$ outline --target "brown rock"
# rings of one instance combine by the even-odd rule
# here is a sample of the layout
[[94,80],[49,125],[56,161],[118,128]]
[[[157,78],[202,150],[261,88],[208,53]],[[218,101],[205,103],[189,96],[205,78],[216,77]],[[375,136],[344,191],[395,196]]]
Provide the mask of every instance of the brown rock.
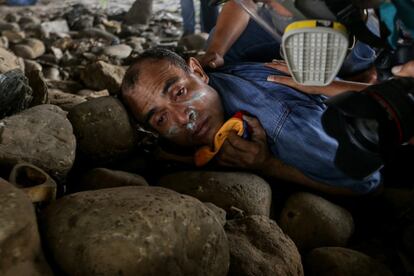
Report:
[[236,207],[244,211],[248,215],[262,215],[269,216],[270,212],[271,198],[271,190],[269,185],[261,178],[253,174],[237,172],[214,172],[194,171],[192,172],[181,172],[165,176],[160,179],[159,185],[176,191],[185,194],[195,197],[204,202],[210,202],[222,208],[228,212],[230,212],[231,207]]
[[52,104],[56,105],[62,108],[63,110],[68,111],[70,110],[77,105],[87,101],[86,100],[85,98],[74,94],[68,93],[55,89],[49,89],[48,91],[48,95],[49,103]]
[[5,276],[24,275],[53,275],[49,267],[44,258],[40,242],[35,212],[32,204],[25,193],[4,180],[0,178],[0,274]]
[[290,236],[300,250],[309,250],[317,247],[328,246],[343,246],[347,244],[348,240],[353,233],[354,225],[352,215],[345,209],[326,200],[321,197],[308,193],[298,193],[291,196],[287,201],[281,213],[280,220],[280,225],[284,232]]
[[26,59],[35,59],[39,57],[45,53],[45,46],[41,40],[31,38],[23,41],[21,44],[15,45],[11,48],[16,55]]
[[151,0],[136,0],[130,9],[125,16],[124,21],[128,24],[132,25],[137,24],[148,24],[149,21],[152,15],[152,5],[153,1]]
[[196,199],[159,187],[120,187],[72,194],[58,200],[47,208],[43,215],[42,223],[46,242],[60,268],[65,272],[72,275],[195,275],[227,275],[229,256],[227,239],[224,231],[213,212]]
[[133,152],[135,148],[136,143],[134,130],[130,122],[127,112],[121,102],[113,97],[103,97],[94,99],[78,105],[71,109],[69,114],[69,118],[73,126],[77,140],[79,153],[85,158],[96,163],[102,164],[119,159]]
[[128,172],[112,170],[104,168],[95,168],[86,173],[82,178],[80,182],[79,189],[82,190],[96,190],[105,188],[109,188],[127,186],[148,186],[147,182],[142,176]]
[[99,61],[88,65],[81,73],[81,78],[84,83],[88,87],[92,89],[101,90],[107,89],[112,94],[116,94],[119,92],[123,77],[125,73],[125,68],[118,66],[109,64],[102,61]]
[[360,252],[345,248],[337,247],[320,247],[322,248],[317,248],[311,251],[306,258],[306,266],[308,275],[323,276],[347,276],[351,275],[356,276],[364,276],[368,275],[373,276],[391,276],[393,275],[388,268],[374,259]]
[[41,105],[42,104],[46,104],[48,101],[48,89],[47,84],[44,79],[43,76],[42,71],[38,70],[32,70],[30,71],[26,70],[26,75],[29,81],[29,84],[33,91],[33,99],[31,103],[31,106]]
[[6,31],[2,31],[2,36],[3,36],[7,37],[8,41],[12,43],[18,43],[25,39],[26,37],[26,36],[25,32],[21,31],[20,31],[4,30]]
[[37,166],[44,170],[54,178],[61,179],[68,173],[73,164],[75,156],[75,148],[76,144],[71,125],[66,116],[66,112],[54,105],[38,105],[12,116],[6,118],[0,121],[0,166],[11,167],[20,162],[24,161]]
[[227,222],[225,228],[230,247],[230,264],[229,275],[260,275],[264,276],[279,275],[304,275],[301,261],[301,257],[293,241],[286,235],[283,232],[275,222],[264,216],[252,216],[241,219],[231,220]]
[[0,74],[2,74],[8,71],[15,69],[20,69],[20,70],[24,71],[24,64],[22,64],[21,60],[17,57],[11,52],[5,49],[0,47]]

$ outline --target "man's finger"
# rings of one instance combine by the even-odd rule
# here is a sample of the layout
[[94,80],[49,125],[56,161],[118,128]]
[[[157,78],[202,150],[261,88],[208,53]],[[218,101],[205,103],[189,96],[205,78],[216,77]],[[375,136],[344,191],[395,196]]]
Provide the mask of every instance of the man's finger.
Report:
[[226,141],[227,142],[236,150],[240,152],[248,152],[248,148],[250,147],[250,142],[237,135],[236,133],[232,131],[229,134]]
[[286,64],[284,61],[275,61],[275,60],[270,63],[265,63],[265,66],[270,68],[278,70],[286,74],[290,75],[290,73]]
[[243,119],[246,121],[250,128],[252,133],[251,132],[251,137],[252,141],[264,143],[266,140],[266,134],[262,126],[258,120],[256,118],[245,115],[243,115]]
[[410,61],[402,65],[396,66],[392,68],[392,72],[395,76],[406,77],[414,77],[414,61]]

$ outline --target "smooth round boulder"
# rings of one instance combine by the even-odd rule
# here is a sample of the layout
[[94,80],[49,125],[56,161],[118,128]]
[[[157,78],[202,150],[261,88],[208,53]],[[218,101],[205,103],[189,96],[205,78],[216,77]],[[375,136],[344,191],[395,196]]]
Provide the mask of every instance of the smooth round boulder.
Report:
[[118,44],[120,45],[115,45],[106,47],[103,51],[104,54],[111,57],[120,59],[124,59],[128,57],[131,53],[132,52],[132,48],[128,45],[124,44]]
[[373,276],[392,276],[393,274],[386,266],[372,258],[360,252],[346,248],[336,247],[320,247],[312,250],[306,257],[306,269],[307,275],[314,276],[347,276],[351,275],[356,276],[364,276],[368,275]]
[[10,51],[4,48],[0,47],[0,74],[3,74],[8,71],[15,69],[19,69],[23,71],[24,69],[24,65],[20,59]]
[[0,275],[10,276],[19,275],[53,275],[43,256],[34,208],[27,195],[21,190],[15,187],[11,184],[0,178]]
[[136,0],[133,4],[130,9],[127,13],[124,18],[125,23],[132,25],[137,24],[148,24],[153,12],[153,0]]
[[66,117],[66,113],[62,109],[54,105],[46,104],[36,106],[19,113],[19,114],[8,117],[0,121],[0,166],[8,167],[12,167],[20,162],[27,162],[39,167],[45,171],[54,178],[59,180],[63,179],[72,167],[75,157],[76,143],[71,124]]
[[24,40],[21,44],[14,45],[12,48],[13,52],[18,56],[27,59],[35,59],[39,57],[45,53],[45,47],[44,43],[40,40],[32,38]]
[[230,267],[228,275],[232,275],[236,276],[241,275],[251,276],[256,275],[270,276],[275,275],[304,275],[301,261],[301,257],[294,243],[281,229],[276,222],[264,216],[249,216],[241,219],[229,220],[225,226],[225,230],[229,241],[230,251]]
[[77,188],[80,190],[95,190],[99,189],[116,187],[129,186],[147,186],[149,185],[146,180],[142,176],[135,174],[123,171],[112,170],[105,168],[94,168],[86,173],[81,179],[79,184]]
[[100,97],[77,105],[70,110],[68,117],[73,126],[77,140],[79,153],[86,159],[90,160],[97,163],[107,163],[130,154],[135,148],[135,133],[128,116],[127,112],[121,102],[113,97]]
[[280,226],[292,239],[300,250],[304,251],[323,246],[342,246],[346,245],[354,230],[354,224],[352,216],[348,211],[341,207],[328,201],[321,197],[308,193],[298,193],[289,197],[280,215]]
[[42,229],[47,245],[60,268],[69,275],[143,275],[147,276],[170,275],[227,275],[229,263],[229,252],[227,239],[223,228],[213,212],[198,200],[161,187],[134,187],[133,186],[82,192],[63,197],[48,207],[42,214]]
[[262,215],[269,216],[270,212],[271,198],[271,190],[269,185],[265,180],[254,174],[238,172],[217,172],[195,171],[186,171],[168,175],[160,178],[159,185],[176,191],[185,194],[195,197],[204,202],[210,202],[222,208],[227,212],[231,212],[231,208],[235,207],[244,211],[246,215]]

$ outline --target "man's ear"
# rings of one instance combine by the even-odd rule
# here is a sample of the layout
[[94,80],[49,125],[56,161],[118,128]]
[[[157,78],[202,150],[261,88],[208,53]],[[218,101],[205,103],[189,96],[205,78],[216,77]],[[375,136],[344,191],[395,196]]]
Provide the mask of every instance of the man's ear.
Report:
[[188,61],[188,65],[193,73],[195,74],[203,80],[203,82],[208,83],[209,79],[208,75],[206,74],[201,65],[197,59],[193,57],[190,57]]

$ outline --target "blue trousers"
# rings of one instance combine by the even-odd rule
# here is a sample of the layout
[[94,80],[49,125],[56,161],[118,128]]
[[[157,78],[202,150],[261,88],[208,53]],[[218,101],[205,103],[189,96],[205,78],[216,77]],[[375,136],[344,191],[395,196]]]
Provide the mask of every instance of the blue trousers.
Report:
[[[219,11],[218,6],[208,6],[208,0],[200,0],[200,19],[201,31],[209,33],[212,30],[216,23]],[[189,34],[193,34],[195,31],[195,9],[193,0],[180,0],[181,8],[181,14],[183,19],[183,23],[184,35]]]

